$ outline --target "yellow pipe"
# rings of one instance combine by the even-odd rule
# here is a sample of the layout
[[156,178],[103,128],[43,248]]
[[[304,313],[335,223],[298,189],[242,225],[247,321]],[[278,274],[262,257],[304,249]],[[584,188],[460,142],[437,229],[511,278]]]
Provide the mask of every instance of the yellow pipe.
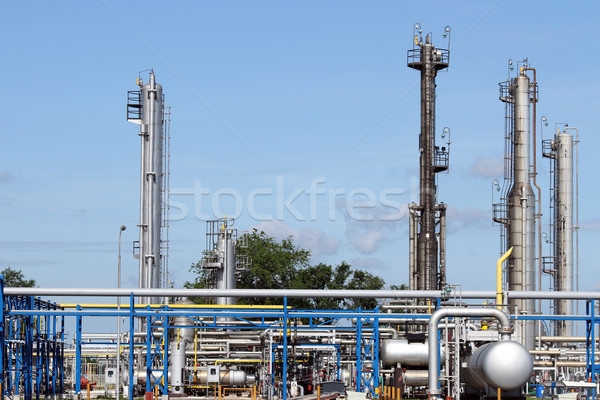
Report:
[[502,309],[503,300],[502,285],[502,265],[505,260],[511,255],[513,248],[512,246],[497,262],[496,268],[497,266],[496,277],[497,279],[496,290],[497,293],[496,298],[497,309]]
[[414,38],[415,45],[418,45],[418,35],[415,35]]

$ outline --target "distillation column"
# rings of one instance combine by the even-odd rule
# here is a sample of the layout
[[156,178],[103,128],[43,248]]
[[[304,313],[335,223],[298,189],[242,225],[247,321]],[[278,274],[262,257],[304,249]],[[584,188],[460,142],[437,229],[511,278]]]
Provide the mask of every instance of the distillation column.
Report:
[[[236,272],[238,272],[238,263],[236,253],[237,231],[233,226],[233,220],[225,218],[219,220],[207,221],[207,251],[202,265],[204,269],[209,270],[214,281],[214,286],[218,289],[236,289]],[[233,297],[217,297],[216,300],[217,305],[235,305],[237,300]]]
[[[161,85],[155,82],[155,76],[153,72],[150,73],[149,83],[145,84],[138,80],[141,90],[136,92],[129,92],[128,115],[128,120],[140,124],[141,155],[139,246],[139,288],[160,288],[162,275],[161,264],[162,193],[163,171],[163,95]],[[142,303],[159,303],[159,298],[143,298]],[[139,95],[137,105],[132,99],[132,93]],[[138,113],[130,113],[137,108]]]
[[[235,244],[234,229],[228,229],[226,225],[223,225],[219,235],[216,250],[221,256],[222,260],[222,267],[216,270],[216,283],[217,289],[236,289],[236,280],[235,271],[236,265]],[[217,297],[217,305],[236,305],[236,297]]]
[[417,47],[408,52],[408,66],[421,71],[421,131],[419,137],[420,165],[420,189],[419,206],[413,203],[409,206],[410,216],[410,242],[409,281],[411,290],[434,290],[443,288],[445,284],[445,248],[445,238],[440,236],[445,234],[445,228],[440,225],[446,221],[444,217],[446,208],[444,204],[437,204],[436,183],[435,174],[448,169],[448,154],[445,148],[439,149],[435,144],[435,110],[436,86],[435,79],[437,71],[447,68],[449,54],[448,50],[435,48],[427,34],[424,44],[415,37],[415,43]]
[[[564,132],[556,135],[553,144],[553,148],[556,152],[555,191],[555,219],[554,223],[555,235],[555,263],[556,271],[554,275],[554,287],[556,291],[573,291],[573,234],[574,230],[573,217],[573,135]],[[554,305],[556,315],[573,315],[573,301],[556,299]],[[573,321],[556,321],[557,327],[556,336],[571,336],[573,332]]]
[[[508,262],[508,272],[507,276],[508,290],[513,291],[536,291],[535,250],[535,196],[530,183],[530,105],[531,99],[530,80],[522,68],[517,77],[508,84],[509,96],[501,96],[502,100],[510,103],[513,108],[512,134],[513,148],[513,183],[508,196],[508,249],[512,246],[513,250]],[[535,321],[523,321],[520,334],[522,342],[528,349],[533,349],[535,344]],[[516,299],[510,301],[510,305],[514,307],[522,314],[533,314],[535,310],[535,299]]]

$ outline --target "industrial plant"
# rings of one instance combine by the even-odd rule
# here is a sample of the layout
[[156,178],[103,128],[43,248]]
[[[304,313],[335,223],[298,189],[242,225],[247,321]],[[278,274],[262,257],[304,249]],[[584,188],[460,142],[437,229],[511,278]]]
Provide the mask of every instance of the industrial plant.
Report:
[[[446,237],[447,204],[437,182],[450,172],[450,127],[436,128],[436,103],[444,107],[444,97],[435,95],[439,72],[449,69],[451,58],[449,25],[439,35],[423,33],[422,27],[415,23],[406,66],[420,72],[420,131],[414,153],[419,159],[419,199],[408,205],[408,246],[398,250],[398,259],[408,260],[407,290],[236,289],[236,278],[255,262],[245,252],[245,236],[238,231],[234,219],[224,216],[206,223],[206,244],[200,265],[207,278],[205,289],[176,289],[169,286],[169,205],[170,113],[159,77],[151,70],[139,74],[136,89],[127,92],[127,120],[139,126],[140,150],[139,240],[134,244],[134,255],[139,261],[139,287],[117,288],[87,289],[1,287],[2,317],[0,324],[1,399],[126,398],[240,398],[272,400],[305,399],[402,399],[417,398],[458,400],[546,398],[550,400],[577,400],[597,396],[599,366],[597,330],[600,292],[577,292],[578,248],[578,129],[564,123],[556,127],[552,138],[543,140],[538,130],[548,126],[547,118],[539,115],[540,92],[534,67],[527,59],[507,61],[507,77],[500,77],[498,109],[505,108],[505,118],[496,122],[499,143],[504,143],[504,178],[494,181],[495,198],[489,217],[498,227],[499,239],[496,291],[467,291],[447,280]],[[287,305],[292,298],[377,298],[375,309],[299,309]],[[83,328],[89,318],[100,318],[115,327],[114,333],[95,333]],[[544,193],[537,182],[539,170],[545,169],[551,178],[550,193]],[[277,305],[249,305],[240,298],[279,298]],[[70,296],[71,303],[57,303],[46,299],[55,296]],[[542,278],[552,281],[551,290],[542,291]],[[542,220],[549,219],[550,233],[542,233]],[[541,210],[541,198],[550,199],[550,209]],[[67,329],[75,331],[69,340],[64,336]],[[453,78],[451,70],[440,80]]]

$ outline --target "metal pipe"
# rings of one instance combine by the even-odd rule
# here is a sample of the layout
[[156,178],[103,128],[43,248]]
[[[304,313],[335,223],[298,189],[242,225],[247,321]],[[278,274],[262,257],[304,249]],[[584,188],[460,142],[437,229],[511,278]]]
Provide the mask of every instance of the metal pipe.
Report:
[[[561,343],[583,343],[587,342],[587,338],[583,336],[541,336],[540,339],[542,342]],[[596,337],[595,339],[597,342],[600,341],[600,337]]]
[[510,247],[508,251],[497,261],[496,270],[496,278],[497,282],[496,287],[496,300],[497,308],[501,310],[503,305],[502,284],[502,265],[505,260],[511,255],[513,248],[514,247]]
[[497,309],[476,309],[454,308],[443,308],[434,312],[429,320],[428,331],[429,338],[428,345],[429,394],[430,398],[438,398],[442,392],[439,388],[439,359],[440,359],[437,336],[438,325],[442,318],[449,317],[491,317],[495,318],[500,322],[501,326],[499,330],[501,340],[509,340],[512,331],[509,317],[503,312]]
[[416,214],[415,210],[416,204],[412,202],[409,206],[409,290],[417,290],[416,283],[416,232],[417,234],[416,225]]
[[[307,289],[240,289],[230,290],[208,289],[138,289],[124,288],[120,289],[110,288],[28,288],[8,287],[4,289],[5,295],[12,296],[18,295],[33,296],[77,296],[86,297],[149,296],[174,297],[217,297],[222,296],[245,297],[278,297],[299,298],[303,297],[316,298],[416,298],[440,298],[448,296],[439,290],[414,291],[408,290],[329,290]],[[600,299],[600,291],[590,292],[518,291],[508,291],[504,294],[507,298],[520,299],[550,299],[559,298],[577,300]],[[462,291],[459,296],[463,299],[495,299],[496,291]],[[255,307],[247,310],[261,310]],[[276,312],[277,310],[270,309],[270,311]],[[238,307],[243,309],[244,305]]]
[[[538,288],[541,288],[542,262],[541,212],[541,189],[536,181],[537,173],[536,163],[537,157],[536,129],[537,113],[536,111],[537,95],[537,86],[536,69],[532,67],[526,66],[523,71],[529,70],[533,71],[533,80],[532,84],[533,90],[533,98],[532,111],[533,115],[532,120],[533,121],[532,128],[532,152],[533,160],[532,181],[537,190],[537,203],[538,205],[536,218],[537,220],[537,236],[538,258]],[[541,312],[541,298],[538,302],[538,312]]]
[[587,362],[568,361],[534,361],[534,366],[537,367],[569,367],[576,368],[587,367]]

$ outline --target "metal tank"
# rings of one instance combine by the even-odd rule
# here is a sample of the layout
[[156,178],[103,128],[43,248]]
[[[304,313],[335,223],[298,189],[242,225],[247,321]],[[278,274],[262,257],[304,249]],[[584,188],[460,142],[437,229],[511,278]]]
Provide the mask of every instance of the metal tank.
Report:
[[[186,317],[178,316],[173,319],[172,325],[175,326],[173,334],[171,336],[169,350],[170,348],[169,359],[171,364],[169,367],[169,383],[172,388],[172,393],[180,395],[184,393],[184,382],[186,362],[186,350],[188,343],[192,343],[194,339],[194,328],[187,328],[182,326],[194,325],[194,322]],[[189,305],[193,303],[186,298],[174,303],[178,305]]]
[[[251,385],[256,382],[256,376],[253,374],[248,374],[244,371],[240,370],[229,370],[212,366],[210,367],[203,367],[198,369],[196,373],[196,382],[202,385],[206,385],[208,383],[218,383],[221,385],[236,386]],[[217,372],[214,375],[213,372]]]
[[[384,364],[384,365],[389,366],[399,363],[403,366],[428,366],[428,342],[422,343],[410,343],[404,339],[386,339],[381,342],[380,347],[380,358]],[[441,358],[444,358],[444,348],[442,348]]]
[[468,367],[470,374],[465,374],[469,385],[478,389],[485,389],[485,385],[495,388],[499,388],[505,390],[510,390],[522,387],[529,379],[533,372],[533,358],[527,349],[519,343],[512,341],[502,341],[486,344],[478,348],[473,355],[469,358]]
[[[440,236],[445,235],[445,229],[440,225],[446,221],[442,217],[446,211],[445,205],[437,203],[436,173],[448,170],[448,152],[444,146],[440,149],[435,143],[435,111],[436,87],[435,78],[438,71],[447,68],[449,64],[449,50],[436,48],[431,44],[431,39],[428,34],[424,41],[415,34],[413,49],[408,51],[407,63],[408,67],[419,70],[421,74],[421,129],[419,137],[420,167],[420,173],[419,204],[411,203],[409,207],[410,213],[409,243],[410,247],[409,254],[409,281],[411,290],[434,290],[443,288],[445,284],[445,238]],[[418,23],[415,28],[421,29]]]
[[408,386],[426,386],[428,383],[428,370],[405,370],[402,375],[404,384]]

